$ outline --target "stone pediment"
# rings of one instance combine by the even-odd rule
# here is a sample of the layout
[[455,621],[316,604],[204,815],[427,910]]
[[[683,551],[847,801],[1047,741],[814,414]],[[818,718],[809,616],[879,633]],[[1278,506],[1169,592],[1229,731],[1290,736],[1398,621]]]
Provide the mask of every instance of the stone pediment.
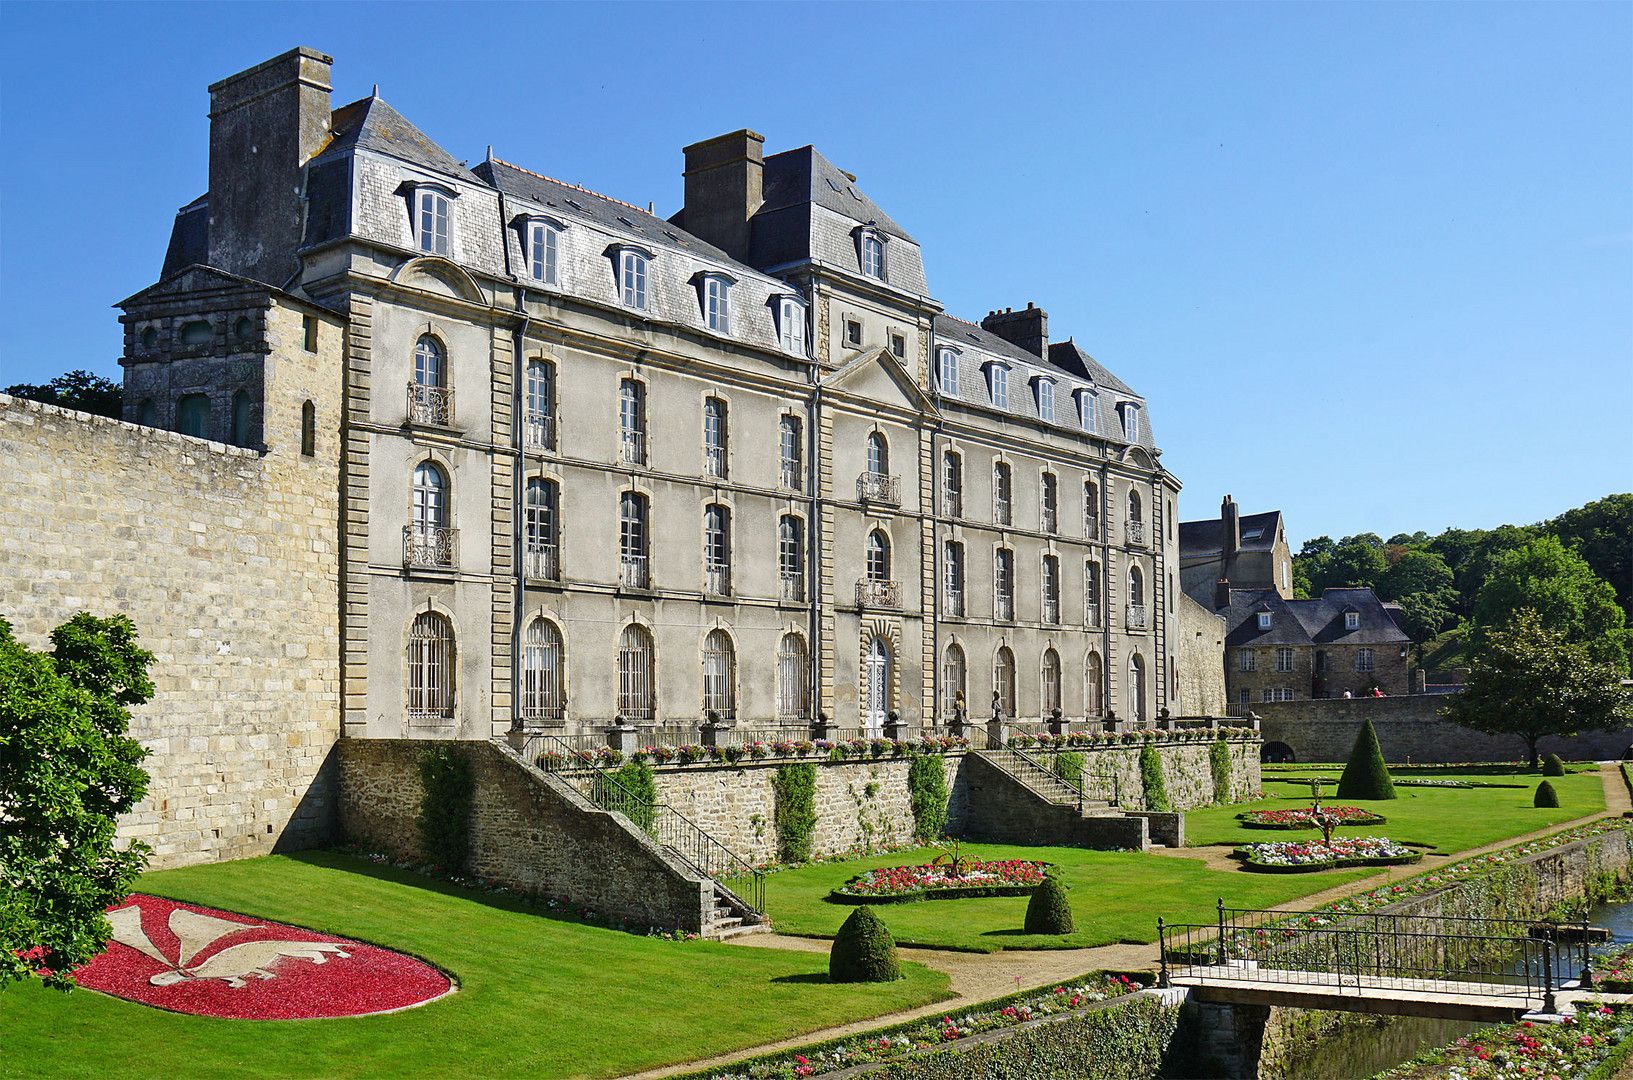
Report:
[[450,260],[434,256],[411,258],[392,274],[392,281],[398,285],[470,303],[487,306],[487,299],[471,274],[458,264]]
[[898,359],[886,347],[860,355],[824,379],[823,384],[847,396],[900,407],[926,415],[938,414],[936,406]]

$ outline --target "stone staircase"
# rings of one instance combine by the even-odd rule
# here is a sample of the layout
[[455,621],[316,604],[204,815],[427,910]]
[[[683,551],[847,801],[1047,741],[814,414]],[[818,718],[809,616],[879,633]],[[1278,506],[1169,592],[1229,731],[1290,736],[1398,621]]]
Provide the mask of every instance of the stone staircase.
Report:
[[1083,816],[1113,816],[1121,813],[1120,809],[1111,801],[1087,798],[1081,789],[1069,783],[1020,750],[1006,749],[976,751],[984,758],[1027,788],[1055,804],[1076,807]]
[[708,911],[701,936],[706,939],[719,940],[755,933],[771,932],[772,927],[762,914],[755,911],[723,885],[715,882],[712,908]]
[[965,763],[971,767],[968,824],[971,834],[996,841],[1033,846],[1070,846],[1109,849],[1151,849],[1150,827],[1143,812],[1127,813],[1112,801],[1088,797],[1082,789],[1065,781],[1024,751],[1005,747],[972,750]]

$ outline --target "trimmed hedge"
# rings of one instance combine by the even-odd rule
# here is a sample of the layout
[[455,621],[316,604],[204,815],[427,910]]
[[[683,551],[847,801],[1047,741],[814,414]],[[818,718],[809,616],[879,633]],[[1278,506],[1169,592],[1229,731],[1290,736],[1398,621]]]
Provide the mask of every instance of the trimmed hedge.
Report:
[[1340,799],[1384,800],[1397,798],[1373,725],[1370,719],[1365,721],[1357,735],[1349,760],[1339,780],[1336,797]]
[[835,937],[830,952],[829,979],[833,982],[844,983],[896,981],[902,977],[895,942],[887,928],[869,906],[859,906],[844,922]]
[[1567,775],[1561,757],[1551,752],[1544,760],[1542,771],[1542,775],[1546,777],[1561,776]]
[[1024,929],[1027,934],[1062,935],[1074,932],[1074,924],[1070,904],[1066,895],[1066,886],[1058,874],[1046,874],[1044,882],[1033,891],[1025,913]]
[[1549,780],[1543,780],[1537,787],[1534,799],[1534,807],[1541,808],[1556,808],[1560,805],[1557,792]]

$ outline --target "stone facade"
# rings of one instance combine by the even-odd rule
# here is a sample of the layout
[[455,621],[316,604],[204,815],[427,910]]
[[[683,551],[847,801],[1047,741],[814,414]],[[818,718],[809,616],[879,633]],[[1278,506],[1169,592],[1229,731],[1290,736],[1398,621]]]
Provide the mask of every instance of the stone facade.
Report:
[[1214,613],[1182,592],[1179,596],[1177,657],[1179,680],[1178,702],[1174,709],[1175,715],[1218,717],[1227,716],[1227,700],[1224,674],[1226,618]]
[[[120,837],[150,844],[155,868],[310,847],[328,839],[333,807],[332,749],[339,732],[338,605],[337,478],[334,458],[299,454],[299,412],[268,418],[265,453],[0,396],[0,492],[0,597],[18,640],[35,649],[49,648],[48,632],[78,611],[131,617],[142,645],[154,653],[155,698],[132,710],[132,733],[151,753],[144,765],[152,777],[148,795],[120,824]],[[300,378],[321,382],[325,377],[313,362]]]
[[[1391,763],[1438,763],[1524,760],[1526,744],[1517,736],[1491,736],[1439,719],[1439,710],[1447,704],[1449,696],[1436,694],[1398,697],[1308,700],[1253,705],[1260,717],[1265,753],[1278,759],[1286,752],[1297,762],[1346,762],[1363,721],[1372,720],[1386,760]],[[1633,728],[1613,732],[1586,734],[1572,738],[1547,737],[1539,741],[1538,754],[1557,753],[1565,760],[1603,760],[1620,758],[1633,741]]]

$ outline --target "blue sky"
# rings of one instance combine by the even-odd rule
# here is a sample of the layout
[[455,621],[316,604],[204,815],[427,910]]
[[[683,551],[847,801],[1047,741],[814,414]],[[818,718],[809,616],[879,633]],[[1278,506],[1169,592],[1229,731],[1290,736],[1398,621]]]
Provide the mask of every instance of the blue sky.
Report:
[[157,277],[174,211],[207,186],[207,84],[300,43],[333,55],[336,105],[367,95],[372,87],[457,157],[480,161],[489,142],[502,159],[668,214],[679,208],[683,144],[747,125],[766,135],[768,153],[814,143],[922,243],[932,294],[961,318],[1032,301],[1049,310],[1052,338],[1074,338],[1146,398],[1165,463],[1184,482],[1182,517],[1209,517],[1228,491],[1249,511],[1284,509],[1293,538],[1532,522],[1633,484],[1633,5],[1625,3],[1479,4],[120,4],[0,3],[0,386],[84,367],[118,379],[116,302]]

